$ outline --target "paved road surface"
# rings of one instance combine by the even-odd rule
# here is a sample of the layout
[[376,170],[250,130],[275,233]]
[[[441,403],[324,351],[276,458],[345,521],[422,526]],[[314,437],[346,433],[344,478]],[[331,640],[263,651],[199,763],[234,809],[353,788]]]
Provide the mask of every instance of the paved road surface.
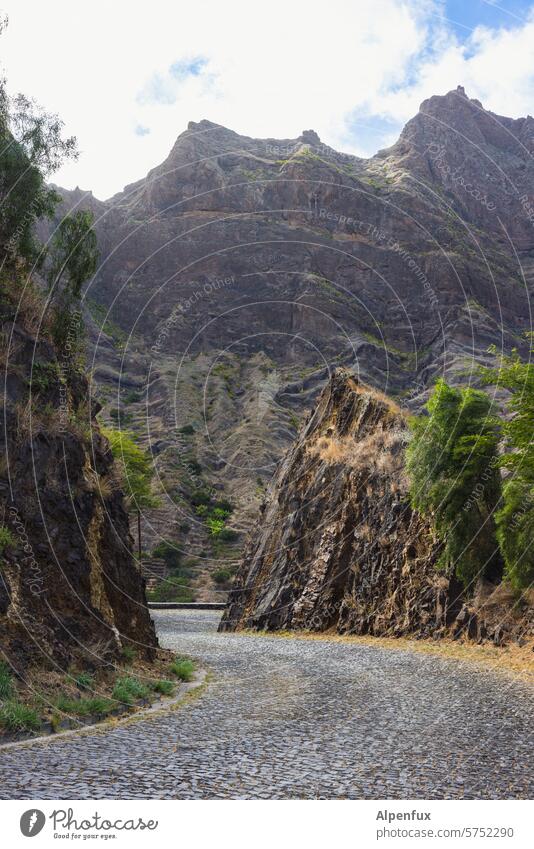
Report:
[[532,798],[534,791],[534,764],[532,758],[534,719],[532,689],[451,661],[415,653],[333,642],[216,634],[219,611],[153,611],[162,645],[204,659],[213,672],[213,679],[204,695],[178,710],[101,732],[32,744],[0,753],[0,797],[5,798],[404,798]]

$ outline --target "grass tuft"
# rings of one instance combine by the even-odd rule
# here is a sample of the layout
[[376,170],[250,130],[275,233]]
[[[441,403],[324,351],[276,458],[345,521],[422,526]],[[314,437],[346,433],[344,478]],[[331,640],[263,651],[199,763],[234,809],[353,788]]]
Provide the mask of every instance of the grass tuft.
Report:
[[127,677],[117,679],[112,694],[113,698],[122,703],[130,705],[139,699],[144,698],[148,695],[148,688],[135,678]]
[[181,658],[177,657],[171,665],[169,670],[180,679],[185,682],[189,682],[192,680],[194,672],[194,665],[192,661],[185,658]]
[[162,679],[154,682],[150,685],[151,690],[162,695],[172,695],[175,687],[175,683],[171,681]]
[[122,650],[122,655],[126,663],[132,663],[136,658],[137,654],[136,650],[133,646],[129,645],[125,645]]
[[109,712],[116,704],[110,699],[101,697],[73,699],[61,694],[56,700],[55,707],[63,713],[71,715],[82,716],[87,716],[95,714],[104,714]]
[[40,719],[38,713],[32,708],[14,701],[6,701],[0,708],[0,724],[6,729],[10,731],[33,730],[39,729],[40,725]]
[[14,686],[11,671],[6,663],[0,660],[0,699],[4,700],[8,700],[12,698],[14,694]]
[[75,676],[74,681],[76,685],[79,689],[92,690],[94,687],[94,679],[91,674],[86,672],[82,672]]

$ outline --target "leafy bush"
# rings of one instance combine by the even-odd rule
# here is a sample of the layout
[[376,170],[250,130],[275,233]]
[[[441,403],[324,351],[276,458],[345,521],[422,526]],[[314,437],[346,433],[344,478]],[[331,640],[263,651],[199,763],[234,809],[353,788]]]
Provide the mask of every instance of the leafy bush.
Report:
[[139,699],[144,698],[148,695],[148,688],[136,679],[129,677],[123,677],[118,679],[114,686],[112,694],[113,698],[122,703],[130,705]]
[[518,477],[505,481],[503,488],[503,505],[496,515],[497,537],[505,562],[505,575],[515,589],[521,590],[530,588],[534,581],[534,555],[532,551],[532,542],[534,538],[534,486],[528,483],[524,478]]
[[110,418],[115,422],[120,422],[124,425],[131,423],[133,417],[131,413],[122,409],[118,408],[111,408],[109,412]]
[[219,539],[228,542],[237,540],[239,537],[239,533],[232,529],[225,527],[220,531],[219,535]]
[[[496,515],[497,537],[505,561],[505,575],[515,589],[520,590],[531,587],[534,581],[534,548],[532,544],[534,537],[534,441],[533,437],[534,419],[534,365],[532,361],[523,362],[515,351],[509,356],[501,356],[497,368],[480,370],[485,381],[507,390],[511,394],[507,403],[510,415],[502,422],[507,451],[500,457],[500,465],[510,472],[503,486],[503,503]],[[532,343],[533,334],[528,334]]]
[[214,507],[211,512],[211,515],[216,519],[221,519],[223,520],[229,517],[230,511],[226,509],[219,507]]
[[137,509],[144,507],[155,507],[159,505],[159,500],[151,493],[151,483],[154,472],[151,456],[136,444],[135,439],[132,434],[126,431],[105,427],[101,429],[103,434],[109,441],[113,458],[121,470],[122,486],[126,494],[129,505]]
[[228,569],[220,568],[212,573],[212,577],[214,582],[219,585],[225,584],[229,582],[231,578],[231,573]]
[[125,394],[124,398],[124,402],[128,404],[133,403],[139,402],[142,398],[141,393],[135,390],[130,390]]
[[211,502],[210,494],[204,490],[197,490],[192,493],[191,498],[191,504],[195,507],[200,505],[204,505],[208,506]]
[[193,662],[185,658],[176,658],[170,667],[170,671],[180,679],[185,682],[189,682],[193,679],[194,671],[194,666]]
[[498,466],[497,448],[500,434],[498,421],[492,414],[491,400],[486,393],[469,388],[456,389],[439,380],[426,406],[428,415],[413,420],[411,424],[412,440],[407,452],[407,466],[410,477],[410,494],[413,507],[432,517],[439,538],[444,546],[438,565],[454,572],[466,588],[479,576],[500,577],[501,561],[496,540],[493,515],[501,495],[501,481]]
[[182,555],[182,552],[178,550],[178,543],[173,543],[163,540],[153,549],[152,553],[153,557],[163,559],[169,569],[175,569],[179,567]]
[[224,520],[210,517],[206,519],[206,523],[212,536],[218,536],[224,528]]
[[192,435],[196,432],[194,428],[191,424],[187,424],[180,428],[179,431],[181,434],[188,435]]
[[31,378],[30,383],[32,392],[38,393],[46,391],[58,383],[60,379],[60,375],[58,363],[54,361],[50,362],[43,362],[35,361],[32,366]]

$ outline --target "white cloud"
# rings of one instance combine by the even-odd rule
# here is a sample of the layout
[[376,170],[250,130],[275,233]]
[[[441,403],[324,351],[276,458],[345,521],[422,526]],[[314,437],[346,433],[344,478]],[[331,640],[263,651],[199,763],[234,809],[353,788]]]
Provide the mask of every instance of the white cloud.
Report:
[[[534,21],[507,31],[478,30],[461,46],[438,16],[442,6],[438,0],[332,0],[327,4],[272,2],[259,8],[241,0],[201,0],[187,5],[154,0],[150,3],[95,0],[89,5],[56,0],[46,4],[40,0],[5,0],[11,22],[3,38],[2,53],[10,88],[32,94],[49,109],[60,112],[70,133],[77,134],[82,154],[78,162],[66,165],[54,179],[65,186],[82,185],[101,197],[109,196],[162,161],[188,121],[208,118],[248,135],[292,137],[311,127],[328,143],[355,152],[369,152],[369,134],[359,142],[357,116],[385,121],[389,128],[413,116],[423,98],[464,84],[467,92],[500,113],[518,115],[532,111],[531,78],[534,65]],[[382,143],[377,131],[377,148]]]

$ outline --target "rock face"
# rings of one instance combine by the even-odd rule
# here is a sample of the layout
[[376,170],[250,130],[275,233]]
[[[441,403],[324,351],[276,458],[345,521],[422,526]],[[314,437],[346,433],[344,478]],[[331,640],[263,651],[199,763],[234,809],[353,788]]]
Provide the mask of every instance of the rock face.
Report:
[[[157,646],[154,629],[146,605],[143,580],[132,556],[132,542],[122,494],[117,487],[110,449],[93,416],[99,409],[88,403],[88,383],[82,372],[62,371],[64,364],[41,327],[39,338],[32,330],[32,318],[19,315],[4,293],[0,293],[0,315],[3,369],[5,384],[0,435],[0,522],[4,534],[0,556],[0,650],[17,670],[35,664],[64,669],[78,662],[85,669],[117,659],[126,644],[134,646],[139,656],[151,659]],[[33,322],[40,326],[39,306]]]
[[435,628],[446,616],[448,581],[437,577],[434,567],[437,551],[428,524],[410,510],[402,468],[406,430],[403,417],[390,401],[361,386],[354,377],[339,369],[323,392],[316,409],[277,472],[261,516],[260,527],[253,530],[221,627],[226,630],[244,627],[275,629],[302,628],[321,631],[331,628],[358,633],[398,633]]
[[256,629],[304,629],[354,634],[431,636],[447,632],[481,638],[490,636],[500,643],[504,634],[532,632],[534,623],[533,611],[514,610],[513,600],[490,585],[479,586],[476,599],[465,599],[459,582],[435,568],[439,548],[429,523],[410,508],[403,468],[407,431],[404,416],[390,400],[363,386],[345,370],[338,370],[322,394],[317,407],[277,471],[258,523],[252,530],[239,573],[220,626],[221,630]]
[[[492,114],[459,89],[425,101],[396,144],[366,160],[335,151],[308,129],[297,139],[252,139],[205,120],[191,125],[178,138],[165,162],[105,203],[79,190],[64,193],[64,209],[87,206],[95,212],[103,263],[87,293],[88,304],[103,309],[102,331],[93,333],[95,374],[103,390],[115,405],[135,387],[141,399],[130,404],[131,426],[156,455],[167,507],[164,522],[149,514],[145,520],[145,539],[155,543],[160,533],[200,556],[201,570],[218,566],[223,553],[211,549],[210,538],[191,505],[191,492],[200,487],[213,488],[237,505],[232,520],[243,531],[249,526],[277,461],[291,443],[302,414],[311,408],[334,367],[346,364],[361,379],[413,410],[420,406],[434,377],[440,373],[452,382],[469,380],[491,344],[520,348],[529,325],[531,284],[534,274],[534,182],[532,118],[514,120]],[[201,469],[194,484],[175,466],[178,453]],[[177,434],[187,424],[195,427],[185,451],[175,442]],[[188,540],[179,529],[185,521],[192,529]]]

